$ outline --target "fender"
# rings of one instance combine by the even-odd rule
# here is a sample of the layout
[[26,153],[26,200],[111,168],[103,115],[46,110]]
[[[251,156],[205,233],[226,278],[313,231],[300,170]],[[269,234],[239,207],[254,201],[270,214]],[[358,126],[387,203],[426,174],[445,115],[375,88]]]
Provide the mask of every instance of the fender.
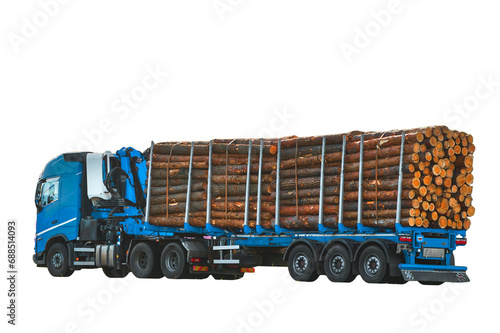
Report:
[[336,244],[341,244],[346,247],[349,253],[350,257],[350,261],[353,262],[354,260],[354,250],[357,246],[357,242],[347,239],[333,239],[326,244],[321,252],[319,259],[319,261],[323,261],[326,255],[331,247]]
[[44,250],[34,254],[33,256],[33,260],[37,266],[42,267],[46,267],[46,254],[48,249],[55,243],[59,242],[63,243],[67,246],[68,250],[68,255],[70,250],[70,249],[68,245],[68,240],[65,234],[58,234],[54,235],[47,240]]
[[289,253],[294,247],[298,245],[303,244],[307,245],[312,251],[313,252],[315,261],[318,262],[320,257],[322,245],[321,243],[313,240],[307,239],[296,239],[289,245],[284,254],[283,259],[288,262]]
[[[47,251],[53,244],[57,242],[61,242],[65,243],[66,247],[69,243],[69,241],[66,235],[62,234],[58,234],[49,238],[49,240],[47,240],[44,251],[41,252],[47,252]],[[69,248],[68,246],[68,250],[69,252]]]
[[388,250],[392,243],[392,242],[386,240],[380,239],[369,239],[371,240],[367,240],[360,244],[355,253],[355,255],[353,259],[357,261],[358,260],[361,253],[367,246],[374,245],[378,245],[384,252],[386,256],[388,263],[390,259],[389,250]]
[[186,258],[187,262],[190,263],[190,258],[195,257],[208,258],[208,251],[204,244],[200,241],[198,240],[180,239],[180,244],[185,248],[187,253]]

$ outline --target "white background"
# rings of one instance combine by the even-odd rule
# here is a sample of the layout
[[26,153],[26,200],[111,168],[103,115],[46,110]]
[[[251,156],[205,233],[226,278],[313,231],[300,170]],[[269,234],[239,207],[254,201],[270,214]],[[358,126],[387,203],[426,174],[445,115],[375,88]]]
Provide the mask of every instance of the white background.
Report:
[[[31,1],[3,1],[0,7],[0,26],[1,194],[0,266],[7,276],[6,225],[9,218],[18,220],[18,327],[7,325],[7,280],[0,282],[1,331],[73,332],[122,331],[247,332],[348,331],[421,332],[464,331],[497,326],[498,275],[497,252],[498,196],[495,191],[499,164],[496,143],[500,97],[499,5],[494,1],[264,1],[249,0],[161,1]],[[152,140],[204,140],[218,138],[330,134],[356,130],[386,130],[440,124],[473,134],[476,148],[474,167],[474,204],[477,211],[468,234],[468,244],[456,253],[457,265],[468,265],[471,283],[463,285],[447,284],[437,287],[425,287],[415,282],[404,285],[367,285],[358,277],[352,284],[333,284],[323,276],[313,283],[297,283],[288,278],[286,268],[262,268],[238,281],[202,281],[138,280],[131,274],[122,281],[107,279],[100,270],[81,271],[66,279],[50,277],[46,269],[36,267],[32,261],[36,211],[33,201],[36,181],[47,160],[69,150],[115,151],[126,145],[145,150]],[[149,71],[159,71],[158,81],[149,80]],[[129,107],[121,99],[135,94]]]

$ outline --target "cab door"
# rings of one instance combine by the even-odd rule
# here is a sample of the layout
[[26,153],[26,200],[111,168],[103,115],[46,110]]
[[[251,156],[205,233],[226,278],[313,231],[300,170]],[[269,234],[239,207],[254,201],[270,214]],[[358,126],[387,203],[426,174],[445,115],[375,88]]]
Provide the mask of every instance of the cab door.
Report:
[[35,252],[37,253],[45,250],[45,245],[51,230],[55,229],[61,221],[59,221],[59,195],[60,191],[59,184],[59,177],[54,177],[50,178],[39,180],[35,197],[35,202],[38,210],[36,225],[36,231]]

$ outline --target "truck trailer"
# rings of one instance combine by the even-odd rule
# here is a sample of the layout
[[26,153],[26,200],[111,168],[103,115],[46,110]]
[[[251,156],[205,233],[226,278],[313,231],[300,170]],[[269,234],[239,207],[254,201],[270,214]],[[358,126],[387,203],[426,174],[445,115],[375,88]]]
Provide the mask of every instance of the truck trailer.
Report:
[[[137,278],[203,279],[212,276],[216,279],[235,280],[255,271],[256,266],[287,267],[291,277],[298,281],[314,281],[322,274],[334,282],[351,282],[359,275],[367,283],[403,283],[416,280],[423,284],[440,284],[444,282],[468,282],[467,267],[455,265],[454,251],[467,243],[466,232],[470,225],[464,202],[470,199],[471,185],[455,186],[455,179],[461,184],[471,171],[472,136],[440,126],[419,129],[364,133],[354,132],[336,135],[301,138],[216,140],[201,142],[151,144],[144,152],[128,147],[113,153],[72,152],[63,154],[51,160],[42,171],[36,188],[35,201],[37,211],[34,262],[38,267],[47,267],[52,276],[66,277],[83,268],[101,268],[107,277],[123,278],[131,271]],[[237,182],[241,212],[232,212],[228,197],[228,181]],[[388,187],[393,198],[394,210],[379,209]],[[232,178],[227,163],[236,157],[247,161],[238,165],[238,174]],[[297,175],[301,172],[312,172],[312,185],[303,185]],[[317,169],[301,170],[302,166],[313,160]],[[166,184],[159,187],[157,175],[166,175]],[[305,187],[307,200],[299,198],[300,186]],[[177,151],[185,154],[176,163],[172,157]],[[270,178],[270,186],[263,180],[266,167]],[[393,177],[381,178],[389,170],[396,170]],[[437,181],[440,186],[430,186],[426,180]],[[290,215],[284,205],[297,208]],[[288,183],[292,184],[289,193],[282,190]],[[450,160],[464,167],[450,167]],[[367,181],[370,171],[376,179]],[[347,208],[354,205],[356,210],[347,212]],[[196,181],[196,177],[204,177],[202,183]],[[298,202],[304,203],[305,214]],[[214,213],[214,205],[222,208]],[[448,210],[440,211],[445,203]],[[285,158],[293,162],[287,166]]]

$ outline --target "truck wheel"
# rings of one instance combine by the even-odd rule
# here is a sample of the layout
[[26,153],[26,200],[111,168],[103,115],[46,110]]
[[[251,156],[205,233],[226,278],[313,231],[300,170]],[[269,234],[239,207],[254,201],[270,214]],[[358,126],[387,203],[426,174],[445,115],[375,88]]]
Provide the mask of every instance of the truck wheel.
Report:
[[65,244],[61,243],[54,243],[50,248],[48,252],[47,259],[47,267],[49,272],[52,276],[61,277],[67,277],[73,274],[74,271],[69,268],[69,257],[67,248]]
[[182,246],[177,243],[169,243],[163,250],[161,256],[161,269],[163,273],[167,278],[172,279],[177,279],[186,277],[189,273],[189,268],[187,264],[187,259],[185,251]]
[[324,263],[324,270],[326,275],[330,281],[335,282],[352,282],[355,276],[352,272],[352,265],[350,259],[350,255],[348,251],[344,246],[337,244],[332,247],[327,253]]
[[160,268],[159,265],[159,252],[157,248],[149,243],[145,242],[140,242],[133,248],[130,257],[130,268],[133,274],[138,278],[155,278],[159,277]]
[[105,275],[110,278],[123,278],[127,276],[129,272],[129,270],[125,268],[119,269],[112,268],[108,267],[102,267],[102,269]]
[[310,248],[306,245],[298,245],[292,249],[288,261],[288,267],[289,273],[292,278],[297,281],[306,281],[310,282],[314,281],[318,278],[317,267],[314,257],[314,255]]
[[359,259],[358,265],[359,273],[365,282],[370,283],[379,283],[384,282],[388,271],[387,266],[388,266],[386,257],[384,251],[380,247],[376,246],[370,246],[363,250]]

